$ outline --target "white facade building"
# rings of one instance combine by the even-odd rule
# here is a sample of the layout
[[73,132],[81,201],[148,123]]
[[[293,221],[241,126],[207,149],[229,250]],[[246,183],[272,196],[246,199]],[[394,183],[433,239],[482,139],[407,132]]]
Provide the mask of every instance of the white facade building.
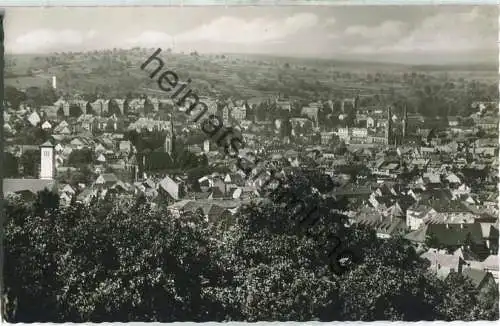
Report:
[[55,163],[54,146],[49,140],[40,146],[41,150],[41,160],[40,179],[48,179],[53,180],[55,173]]

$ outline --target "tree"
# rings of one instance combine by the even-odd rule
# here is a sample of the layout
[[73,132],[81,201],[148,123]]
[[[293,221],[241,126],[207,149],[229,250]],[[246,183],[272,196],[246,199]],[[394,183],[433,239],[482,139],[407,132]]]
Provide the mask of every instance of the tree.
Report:
[[33,86],[26,89],[26,99],[33,101],[34,105],[38,107],[45,105],[52,105],[57,99],[57,95],[54,89],[50,85],[46,85],[43,87],[39,87]]
[[37,168],[38,164],[37,163],[40,159],[40,151],[34,150],[30,150],[22,153],[20,160],[21,164],[23,167],[23,176],[31,176],[36,177],[38,173]]
[[71,104],[69,108],[69,114],[70,116],[75,118],[80,116],[84,113],[83,112],[80,106],[76,104]]
[[87,206],[76,203],[68,207],[57,207],[57,197],[49,192],[40,193],[35,205],[26,205],[13,199],[6,203],[4,280],[6,305],[5,315],[9,322],[69,322],[150,321],[163,322],[186,321],[241,321],[274,320],[278,321],[387,320],[471,320],[498,317],[498,291],[486,291],[478,297],[470,281],[453,272],[444,282],[428,271],[429,262],[421,258],[411,244],[401,236],[385,239],[378,239],[373,229],[357,225],[346,226],[348,219],[342,212],[350,208],[319,192],[307,171],[296,170],[292,178],[283,177],[275,187],[267,187],[267,199],[243,206],[224,228],[208,222],[201,211],[173,216],[169,210],[153,209],[145,196],[129,201],[118,197],[113,201],[95,198],[93,204]]
[[68,158],[68,165],[78,167],[88,165],[92,163],[93,161],[93,153],[91,149],[85,148],[83,149],[79,149],[73,150],[70,154]]
[[493,283],[486,287],[478,296],[478,304],[473,311],[471,317],[472,320],[499,320],[499,291],[497,286]]
[[12,86],[6,86],[5,91],[5,98],[11,105],[14,110],[18,109],[20,104],[25,100],[26,100],[26,94],[20,91],[16,88]]
[[19,166],[17,157],[16,157],[12,154],[8,152],[4,152],[4,156],[3,160],[4,164],[3,169],[4,167],[3,176],[7,178],[16,177],[19,175]]
[[475,124],[473,119],[469,117],[461,119],[460,124],[465,127],[473,127]]
[[65,117],[65,113],[62,105],[58,108],[57,113],[58,120],[59,119],[63,119]]

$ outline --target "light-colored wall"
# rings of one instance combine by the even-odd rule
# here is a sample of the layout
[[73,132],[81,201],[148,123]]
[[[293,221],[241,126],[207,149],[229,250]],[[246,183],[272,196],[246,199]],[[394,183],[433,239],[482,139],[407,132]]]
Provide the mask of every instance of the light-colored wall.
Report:
[[54,177],[55,164],[54,149],[50,147],[46,147],[41,149],[41,165],[40,178],[43,179],[53,179]]

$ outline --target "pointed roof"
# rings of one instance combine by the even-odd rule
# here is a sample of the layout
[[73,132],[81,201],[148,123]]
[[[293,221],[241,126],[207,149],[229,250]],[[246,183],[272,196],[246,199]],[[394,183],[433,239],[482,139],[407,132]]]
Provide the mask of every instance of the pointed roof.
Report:
[[38,113],[35,111],[28,117],[28,121],[34,126],[35,126],[42,121]]
[[478,269],[467,268],[462,271],[462,274],[470,279],[471,279],[472,283],[478,288],[480,287],[484,280],[489,274],[491,277],[491,273],[487,271],[477,270]]
[[54,145],[49,141],[51,140],[47,140],[46,142],[39,146],[42,147],[54,147]]
[[102,153],[98,156],[97,161],[102,162],[106,162],[106,158],[105,157]]
[[169,194],[173,199],[178,200],[179,198],[179,185],[173,180],[167,176],[166,176],[160,181],[159,186]]

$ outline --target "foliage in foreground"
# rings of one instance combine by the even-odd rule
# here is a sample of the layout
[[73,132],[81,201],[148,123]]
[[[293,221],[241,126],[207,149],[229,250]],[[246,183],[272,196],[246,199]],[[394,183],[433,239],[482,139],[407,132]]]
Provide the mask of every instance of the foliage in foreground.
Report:
[[[6,286],[6,319],[12,322],[51,321],[152,321],[171,322],[175,321],[272,320],[282,321],[331,320],[453,320],[498,319],[498,291],[494,289],[480,296],[475,296],[472,284],[458,275],[442,281],[427,272],[428,264],[420,259],[411,245],[401,238],[377,239],[373,231],[356,227],[343,227],[342,216],[331,209],[336,203],[315,195],[307,181],[303,180],[286,188],[303,194],[306,201],[323,209],[323,216],[306,233],[284,208],[266,203],[250,205],[238,213],[231,224],[207,224],[199,213],[187,214],[177,218],[165,211],[157,211],[140,202],[130,206],[101,203],[92,207],[77,205],[67,208],[57,208],[57,199],[43,192],[33,207],[10,201],[6,208],[4,282]],[[329,234],[335,232],[342,240],[342,246],[356,253],[354,265],[338,275],[331,268]]]

